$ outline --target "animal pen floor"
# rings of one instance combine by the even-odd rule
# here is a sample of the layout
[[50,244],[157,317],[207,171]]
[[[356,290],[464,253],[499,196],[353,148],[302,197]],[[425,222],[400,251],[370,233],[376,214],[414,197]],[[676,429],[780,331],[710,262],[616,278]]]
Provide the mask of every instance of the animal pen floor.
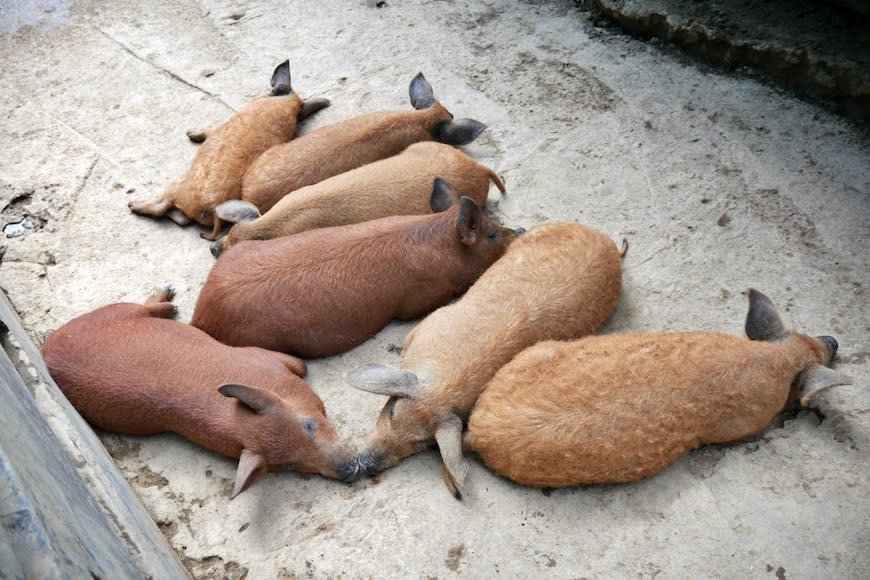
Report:
[[[378,9],[361,0],[286,3],[214,1],[72,2],[35,2],[35,13],[0,12],[0,44],[4,65],[0,127],[0,205],[6,235],[0,242],[0,282],[36,343],[69,318],[114,301],[142,301],[154,285],[168,281],[176,288],[181,320],[187,321],[213,259],[198,230],[133,216],[127,201],[155,195],[186,168],[195,150],[184,130],[218,122],[267,86],[273,66],[289,57],[294,87],[302,96],[327,96],[333,104],[302,125],[305,131],[364,111],[407,107],[407,83],[422,70],[439,98],[456,116],[480,119],[489,127],[466,151],[504,176],[508,194],[490,193],[488,211],[513,227],[551,220],[580,221],[628,241],[622,301],[604,331],[700,329],[742,333],[747,287],[759,288],[777,304],[787,324],[811,334],[833,334],[841,344],[836,367],[857,382],[821,395],[813,410],[788,413],[761,434],[742,443],[698,449],[661,474],[636,484],[544,490],[519,487],[494,475],[473,459],[463,502],[454,501],[442,484],[438,452],[420,453],[375,478],[348,485],[313,476],[274,473],[230,503],[235,464],[170,435],[144,438],[99,434],[102,442],[185,566],[196,577],[290,578],[695,577],[859,578],[870,569],[870,307],[870,146],[865,128],[758,80],[698,63],[671,47],[630,38],[576,2],[390,2]],[[410,323],[393,323],[368,342],[344,355],[310,362],[309,380],[341,433],[361,441],[373,425],[384,398],[352,390],[341,374],[368,360],[397,365]]]

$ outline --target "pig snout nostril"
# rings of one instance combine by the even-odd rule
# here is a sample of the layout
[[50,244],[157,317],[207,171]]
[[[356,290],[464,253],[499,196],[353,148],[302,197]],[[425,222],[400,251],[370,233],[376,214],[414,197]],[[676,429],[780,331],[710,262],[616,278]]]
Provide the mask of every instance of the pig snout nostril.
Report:
[[829,361],[833,359],[837,352],[838,348],[838,342],[834,337],[824,335],[816,338],[825,343],[828,349],[829,353]]
[[378,474],[380,472],[378,459],[377,460],[372,452],[363,452],[358,455],[348,463],[353,463],[356,471],[353,481],[363,476],[371,477]]
[[339,479],[348,483],[357,481],[364,476],[374,475],[368,471],[367,466],[372,457],[368,456],[356,456],[343,463],[339,469],[338,475]]
[[341,481],[350,482],[354,482],[360,478],[360,469],[358,461],[355,458],[342,464],[338,472],[338,477]]

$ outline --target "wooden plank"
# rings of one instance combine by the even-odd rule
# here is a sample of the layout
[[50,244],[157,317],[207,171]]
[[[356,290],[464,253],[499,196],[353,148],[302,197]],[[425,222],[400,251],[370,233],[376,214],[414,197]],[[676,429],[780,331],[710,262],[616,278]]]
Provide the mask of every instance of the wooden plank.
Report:
[[26,334],[6,294],[0,291],[0,320],[14,337],[36,371],[53,406],[52,415],[62,414],[62,419],[47,422],[6,352],[0,352],[0,473],[0,543],[0,564],[4,577],[91,577],[114,578],[142,577],[161,578],[190,578],[182,564],[125,480],[92,430],[69,403],[49,375],[38,350]]

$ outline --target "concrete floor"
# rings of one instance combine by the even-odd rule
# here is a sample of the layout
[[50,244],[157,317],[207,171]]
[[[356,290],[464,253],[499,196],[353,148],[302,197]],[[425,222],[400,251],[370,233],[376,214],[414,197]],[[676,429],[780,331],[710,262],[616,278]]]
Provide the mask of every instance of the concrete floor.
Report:
[[[443,487],[437,451],[419,454],[374,479],[347,485],[312,476],[271,475],[230,503],[228,496],[236,464],[170,435],[145,438],[100,434],[120,469],[194,577],[270,578],[447,577],[565,578],[642,577],[860,578],[870,569],[870,391],[870,307],[870,149],[865,128],[775,87],[698,63],[672,48],[632,39],[575,2],[390,2],[383,9],[339,0],[313,3],[147,1],[132,3],[111,0],[98,3],[36,3],[37,11],[0,21],[4,79],[0,97],[0,205],[6,238],[0,239],[0,281],[36,342],[70,318],[112,301],[142,301],[155,283],[173,283],[182,320],[187,320],[213,260],[198,230],[134,216],[127,209],[128,200],[154,196],[187,166],[195,151],[184,130],[219,122],[267,86],[274,65],[289,57],[295,90],[304,96],[326,96],[333,103],[304,126],[303,131],[370,110],[407,108],[407,83],[422,70],[440,99],[456,116],[480,119],[489,127],[466,151],[504,176],[509,194],[490,193],[489,212],[514,227],[552,220],[582,221],[632,245],[624,263],[624,295],[605,331],[691,329],[742,333],[748,286],[770,295],[790,327],[812,334],[834,334],[842,345],[835,368],[856,378],[856,385],[828,391],[808,411],[792,412],[750,441],[698,449],[661,474],[636,484],[543,491],[510,484],[473,459],[464,502],[456,502]],[[340,375],[366,361],[399,363],[395,349],[415,323],[392,324],[365,344],[343,355],[311,362],[308,380],[321,396],[338,431],[362,442],[385,400],[347,387]]]

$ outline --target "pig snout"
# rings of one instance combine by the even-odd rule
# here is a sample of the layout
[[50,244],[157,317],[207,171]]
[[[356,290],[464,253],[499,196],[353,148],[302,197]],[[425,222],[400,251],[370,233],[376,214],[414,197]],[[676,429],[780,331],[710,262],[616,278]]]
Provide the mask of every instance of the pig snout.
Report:
[[[364,477],[372,477],[383,471],[384,467],[381,465],[384,454],[371,449],[362,451],[348,462],[347,461],[348,477],[343,480],[350,482],[355,481]],[[352,468],[352,473],[349,472]]]
[[354,457],[342,464],[337,473],[337,478],[342,481],[347,482],[353,482],[358,480],[361,476],[359,463],[356,457]]
[[371,477],[377,474],[379,471],[377,464],[372,454],[366,452],[355,456],[343,463],[338,472],[338,479],[348,483],[356,481],[364,477]]
[[303,473],[316,473],[325,477],[346,482],[353,482],[360,478],[360,470],[357,458],[357,449],[345,442],[337,440],[333,442],[322,442],[317,445],[318,449],[310,456],[304,460],[286,466],[288,470]]

